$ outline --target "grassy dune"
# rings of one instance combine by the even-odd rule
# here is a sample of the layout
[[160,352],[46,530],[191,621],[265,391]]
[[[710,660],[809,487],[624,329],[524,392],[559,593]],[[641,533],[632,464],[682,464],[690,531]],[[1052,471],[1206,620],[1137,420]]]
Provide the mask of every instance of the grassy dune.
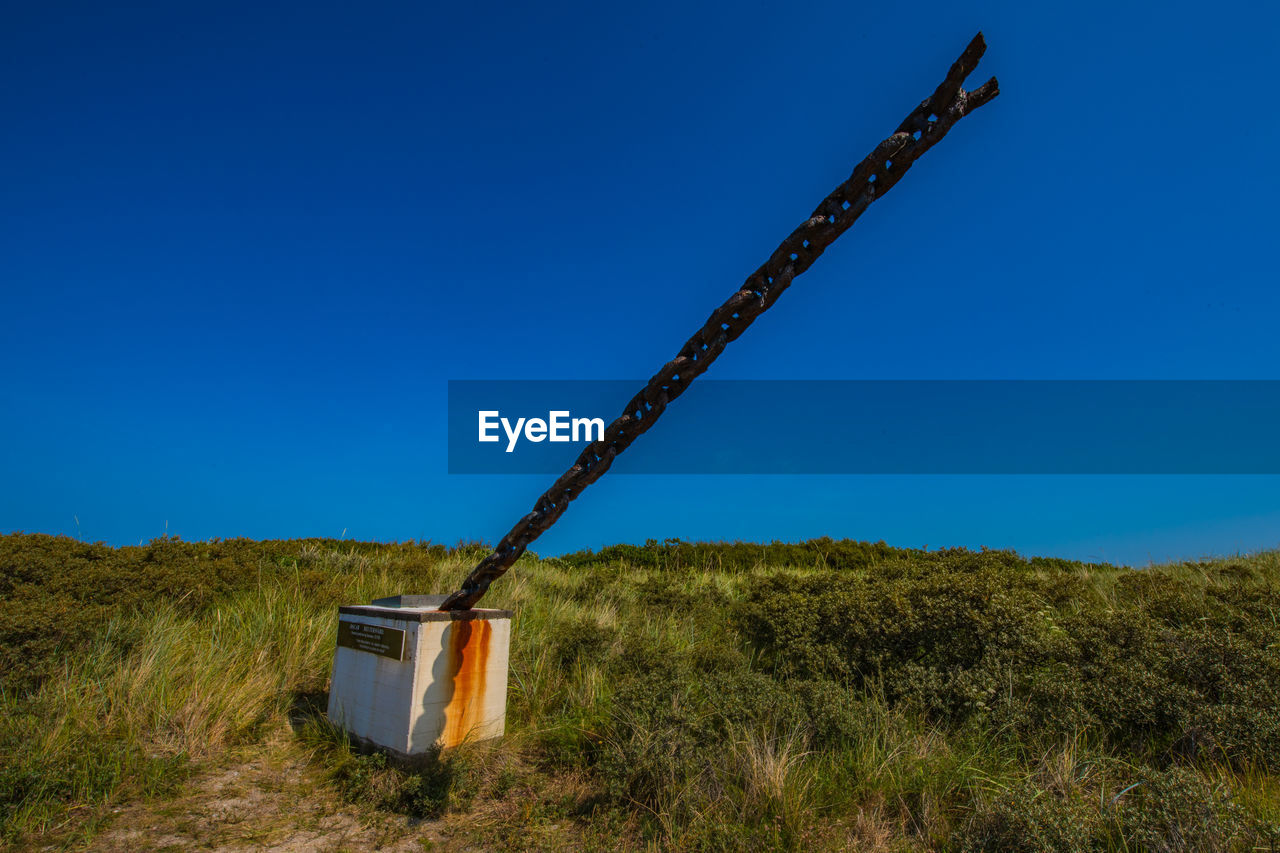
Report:
[[827,539],[796,545],[653,543],[543,560],[527,555],[485,600],[515,611],[507,736],[501,743],[462,748],[411,774],[352,751],[321,714],[335,639],[336,604],[452,588],[482,552],[477,548],[308,541],[183,543],[172,538],[121,550],[43,535],[0,536],[0,586],[7,619],[0,632],[0,839],[16,847],[91,844],[123,803],[166,800],[194,775],[285,729],[287,746],[322,776],[326,791],[372,813],[471,824],[471,842],[496,849],[1276,850],[1280,835],[1280,553],[1134,570],[986,551],[923,552]]

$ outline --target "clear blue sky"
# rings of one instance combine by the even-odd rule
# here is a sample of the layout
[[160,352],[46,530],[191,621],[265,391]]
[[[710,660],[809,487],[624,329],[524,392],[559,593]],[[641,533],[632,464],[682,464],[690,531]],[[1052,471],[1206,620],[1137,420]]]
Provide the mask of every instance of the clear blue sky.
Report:
[[[0,23],[0,318],[4,388],[0,426],[0,527],[132,544],[168,532],[188,538],[326,536],[496,540],[549,483],[547,477],[448,476],[444,400],[447,379],[648,377],[837,182],[929,92],[977,29],[991,45],[978,74],[1000,76],[1002,96],[961,124],[716,363],[718,378],[1280,378],[1276,238],[1280,113],[1275,107],[1280,10],[1275,4],[999,3],[467,4],[229,3],[8,3]],[[911,545],[979,545],[1132,562],[1280,546],[1280,477],[615,476],[600,480],[533,549],[545,553],[647,538],[799,539],[823,534]]]

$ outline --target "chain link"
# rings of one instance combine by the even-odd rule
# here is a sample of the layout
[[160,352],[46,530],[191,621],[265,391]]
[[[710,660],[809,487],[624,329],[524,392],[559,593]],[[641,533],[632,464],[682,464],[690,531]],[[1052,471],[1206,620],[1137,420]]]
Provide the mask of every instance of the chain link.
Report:
[[521,556],[529,545],[558,520],[573,499],[607,471],[616,457],[654,424],[666,407],[715,361],[727,344],[741,335],[873,202],[889,191],[924,152],[940,141],[955,123],[999,94],[995,77],[970,93],[960,87],[986,50],[982,33],[975,36],[932,95],[915,108],[892,135],[881,142],[778,248],[683,346],[675,358],[662,367],[605,430],[603,439],[587,445],[572,466],[537,500],[532,511],[520,519],[465,580],[461,588],[440,604],[440,610],[467,610],[474,606],[492,583]]

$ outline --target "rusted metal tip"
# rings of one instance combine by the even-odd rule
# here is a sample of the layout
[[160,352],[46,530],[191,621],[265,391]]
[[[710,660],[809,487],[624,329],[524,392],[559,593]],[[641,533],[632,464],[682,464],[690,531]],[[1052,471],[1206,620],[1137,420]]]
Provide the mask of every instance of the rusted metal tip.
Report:
[[949,79],[958,73],[960,77],[959,82],[976,68],[985,51],[987,46],[982,32],[978,32],[968,44],[947,75]]
[[951,66],[943,81],[937,88],[929,101],[934,112],[940,115],[947,111],[955,100],[966,77],[975,70],[986,49],[986,44],[983,34],[980,30],[968,44],[962,53]]
[[966,112],[970,112],[987,103],[999,94],[999,86],[997,78],[993,76],[988,81],[978,88],[968,93],[965,99]]

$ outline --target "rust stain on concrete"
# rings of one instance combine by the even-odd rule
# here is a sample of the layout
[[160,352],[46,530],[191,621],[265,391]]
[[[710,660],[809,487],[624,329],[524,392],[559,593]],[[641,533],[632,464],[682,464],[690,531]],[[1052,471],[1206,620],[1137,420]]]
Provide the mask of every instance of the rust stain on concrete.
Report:
[[453,621],[449,633],[450,671],[454,687],[445,710],[445,724],[442,736],[443,747],[458,746],[482,722],[492,629],[488,620],[467,620]]

